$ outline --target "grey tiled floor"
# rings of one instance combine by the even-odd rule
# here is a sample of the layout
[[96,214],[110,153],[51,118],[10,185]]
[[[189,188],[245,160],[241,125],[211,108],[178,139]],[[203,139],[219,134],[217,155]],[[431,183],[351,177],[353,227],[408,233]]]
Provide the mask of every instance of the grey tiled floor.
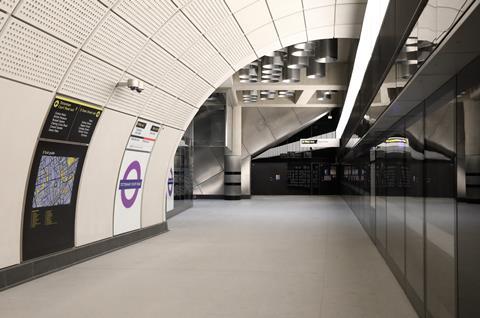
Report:
[[180,318],[361,318],[407,318],[416,316],[404,294],[373,245],[342,199],[334,196],[312,197],[257,197],[239,202],[225,201],[195,201],[195,207],[172,219],[168,233],[8,290],[0,294],[0,317],[157,317]]

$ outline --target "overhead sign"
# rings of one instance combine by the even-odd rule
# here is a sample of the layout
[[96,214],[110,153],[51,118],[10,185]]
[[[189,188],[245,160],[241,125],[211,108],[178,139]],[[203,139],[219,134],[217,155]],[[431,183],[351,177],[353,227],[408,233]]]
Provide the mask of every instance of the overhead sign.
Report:
[[23,260],[27,260],[69,248],[74,246],[75,213],[78,188],[83,165],[88,146],[102,111],[100,107],[62,96],[56,96],[52,103],[41,133],[31,168],[24,211],[22,248]]
[[310,138],[308,139],[301,139],[300,142],[300,147],[305,148],[335,148],[340,146],[340,140],[335,138]]

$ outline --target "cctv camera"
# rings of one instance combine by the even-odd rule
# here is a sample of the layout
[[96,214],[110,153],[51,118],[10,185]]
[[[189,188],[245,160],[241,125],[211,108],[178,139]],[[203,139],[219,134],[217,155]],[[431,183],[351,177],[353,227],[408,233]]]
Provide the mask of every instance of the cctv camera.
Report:
[[139,82],[137,88],[136,86],[136,90],[139,94],[140,93],[144,90],[144,86],[143,82]]
[[139,81],[136,79],[128,79],[127,82],[127,87],[133,91],[136,90],[139,85]]

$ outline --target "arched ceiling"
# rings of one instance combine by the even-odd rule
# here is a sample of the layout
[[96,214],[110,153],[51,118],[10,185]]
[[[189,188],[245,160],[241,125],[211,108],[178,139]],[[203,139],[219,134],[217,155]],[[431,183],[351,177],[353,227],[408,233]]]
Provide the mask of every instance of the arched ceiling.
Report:
[[[31,85],[88,101],[136,116],[141,116],[178,129],[185,129],[201,105],[211,92],[242,66],[267,52],[302,41],[333,37],[355,38],[359,36],[366,0],[178,0],[100,0],[0,0],[0,76]],[[124,88],[115,88],[118,81],[133,77],[145,81],[145,90],[141,95]]]

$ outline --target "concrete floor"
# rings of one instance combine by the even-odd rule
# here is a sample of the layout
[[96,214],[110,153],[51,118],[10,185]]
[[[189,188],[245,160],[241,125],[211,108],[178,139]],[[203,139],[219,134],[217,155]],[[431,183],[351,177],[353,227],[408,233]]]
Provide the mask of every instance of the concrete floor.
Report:
[[5,291],[0,294],[0,317],[79,317],[83,318],[106,317],[231,318],[396,318],[418,317],[381,257],[341,197],[257,197],[239,202],[229,201],[195,201],[195,207],[169,221],[171,232]]

